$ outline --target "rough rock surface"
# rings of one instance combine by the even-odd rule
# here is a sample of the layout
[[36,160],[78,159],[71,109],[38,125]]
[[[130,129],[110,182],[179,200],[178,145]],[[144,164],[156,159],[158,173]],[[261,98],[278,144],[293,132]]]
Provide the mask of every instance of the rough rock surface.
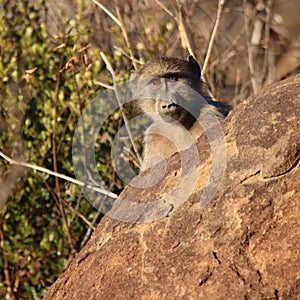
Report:
[[[200,208],[199,201],[203,188],[207,183],[211,160],[210,145],[204,137],[199,144],[200,164],[190,167],[193,175],[200,172],[193,192],[186,190],[189,199],[171,211],[163,212],[164,216],[156,221],[144,223],[127,223],[104,217],[88,244],[82,250],[67,269],[52,286],[45,295],[46,300],[63,299],[206,299],[300,299],[300,97],[300,75],[270,86],[246,100],[234,109],[222,125],[225,134],[227,163],[223,179],[216,194],[206,206]],[[154,186],[143,190],[130,186],[123,191],[121,199],[134,199],[138,196],[144,202],[150,202],[154,199],[162,198],[174,185],[180,176],[187,178],[180,170],[179,155],[177,154],[170,159],[165,178]]]

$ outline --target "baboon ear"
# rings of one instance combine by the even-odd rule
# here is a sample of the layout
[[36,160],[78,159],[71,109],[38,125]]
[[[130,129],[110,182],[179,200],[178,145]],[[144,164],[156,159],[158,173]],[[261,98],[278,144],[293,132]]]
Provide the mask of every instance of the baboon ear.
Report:
[[188,64],[191,69],[193,73],[194,75],[195,73],[195,77],[200,78],[201,74],[201,70],[199,65],[197,61],[196,61],[192,55],[189,55],[187,61],[188,59]]

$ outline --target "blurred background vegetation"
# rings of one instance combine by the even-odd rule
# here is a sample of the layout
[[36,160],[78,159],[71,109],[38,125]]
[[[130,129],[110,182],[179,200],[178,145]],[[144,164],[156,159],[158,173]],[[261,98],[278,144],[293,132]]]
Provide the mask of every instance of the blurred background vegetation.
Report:
[[[0,151],[17,161],[28,162],[73,177],[72,154],[73,133],[81,113],[97,94],[105,90],[114,81],[107,67],[110,63],[115,73],[117,82],[127,80],[131,70],[137,68],[155,55],[183,57],[193,54],[203,67],[203,78],[213,96],[234,106],[251,94],[266,85],[297,73],[300,65],[300,0],[268,0],[219,0],[164,0],[112,0],[64,0],[0,0]],[[102,216],[84,197],[77,186],[65,180],[15,164],[10,164],[1,157],[0,169],[0,299],[41,299],[47,289],[86,243]],[[105,123],[96,144],[97,165],[108,191],[119,194],[126,184],[115,174],[111,159],[111,142],[123,122],[122,113],[115,112]]]

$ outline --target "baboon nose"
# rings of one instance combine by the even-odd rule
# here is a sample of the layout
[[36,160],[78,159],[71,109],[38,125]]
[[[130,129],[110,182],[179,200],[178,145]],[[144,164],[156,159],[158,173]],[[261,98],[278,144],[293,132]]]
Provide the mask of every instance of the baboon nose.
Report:
[[167,107],[170,108],[174,106],[176,106],[176,104],[174,103],[169,104]]
[[176,106],[176,104],[175,103],[171,103],[167,105],[162,105],[162,107],[163,109],[168,108],[169,109],[174,106]]

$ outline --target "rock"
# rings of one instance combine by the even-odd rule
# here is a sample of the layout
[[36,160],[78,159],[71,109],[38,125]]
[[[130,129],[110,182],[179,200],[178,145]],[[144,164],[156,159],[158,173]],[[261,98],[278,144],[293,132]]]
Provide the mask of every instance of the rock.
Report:
[[[137,223],[124,222],[104,217],[88,243],[73,261],[68,268],[48,290],[45,299],[197,299],[300,299],[300,162],[300,75],[265,88],[236,107],[222,124],[226,143],[226,169],[220,173],[218,167],[213,173],[211,165],[214,160],[208,140],[203,137],[198,143],[199,163],[193,164],[193,156],[187,151],[185,160],[189,167],[180,166],[178,153],[170,159],[164,179],[153,186],[145,189],[129,186],[121,194],[122,199],[129,201],[138,197],[142,203],[151,203],[155,199],[167,199],[154,215],[148,213],[147,208],[156,206],[145,207],[145,211],[132,216]],[[112,212],[112,217],[120,211],[119,202]],[[188,176],[195,176],[196,180],[190,187]],[[186,196],[186,201],[177,201],[176,195]],[[210,192],[211,199],[202,199],[205,192]],[[180,184],[181,178],[183,183],[175,196],[173,192]],[[220,186],[213,183],[221,174]],[[130,217],[128,210],[122,217]],[[164,197],[168,194],[174,197]]]

